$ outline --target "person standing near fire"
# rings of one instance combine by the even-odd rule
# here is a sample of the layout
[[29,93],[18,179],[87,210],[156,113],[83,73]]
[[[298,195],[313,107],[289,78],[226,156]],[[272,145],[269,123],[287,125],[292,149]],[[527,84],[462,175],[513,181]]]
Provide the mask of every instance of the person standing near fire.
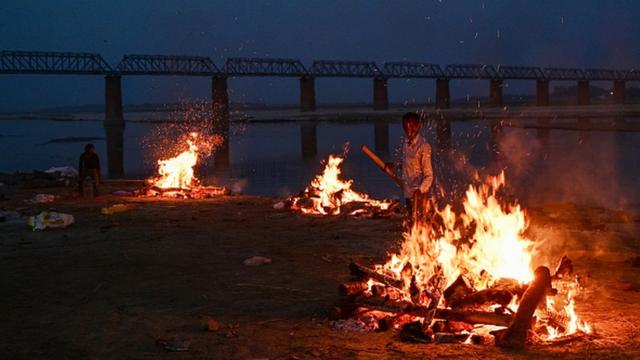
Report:
[[[93,197],[97,191],[97,187],[101,182],[101,174],[99,158],[95,151],[95,146],[90,143],[85,145],[85,151],[81,155],[79,161],[79,167],[78,171],[79,175],[79,189],[81,196],[89,196],[85,188],[87,180],[91,182],[93,192],[90,197]],[[86,179],[90,177],[90,180]]]
[[414,211],[420,211],[420,204],[428,193],[433,183],[433,174],[431,156],[431,147],[424,137],[420,133],[420,116],[416,113],[411,112],[404,114],[402,120],[402,125],[404,130],[405,136],[402,149],[402,160],[401,164],[395,163],[387,163],[388,168],[401,168],[404,197],[408,213],[414,215]]

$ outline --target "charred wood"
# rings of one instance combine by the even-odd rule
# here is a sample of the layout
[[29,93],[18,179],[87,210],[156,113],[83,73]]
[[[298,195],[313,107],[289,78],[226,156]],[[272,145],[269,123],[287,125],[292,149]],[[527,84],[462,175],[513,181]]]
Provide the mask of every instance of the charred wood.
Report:
[[368,283],[365,281],[350,281],[339,285],[338,291],[343,296],[353,296],[359,294],[368,289]]
[[518,349],[524,348],[528,331],[530,328],[533,315],[537,307],[544,299],[548,291],[551,287],[551,275],[549,269],[541,266],[536,269],[535,274],[535,278],[523,295],[522,299],[519,304],[518,310],[513,318],[513,320],[505,332],[496,336],[496,345],[503,347]]
[[514,296],[509,290],[493,289],[491,288],[478,291],[461,298],[456,299],[446,303],[452,308],[462,308],[477,307],[486,304],[498,304],[503,306],[507,306],[510,303]]
[[501,326],[507,326],[511,323],[513,316],[509,314],[500,314],[492,312],[474,311],[469,310],[461,311],[446,309],[436,309],[435,311],[425,306],[415,305],[409,302],[401,301],[382,301],[379,299],[362,299],[353,305],[357,307],[364,307],[376,310],[393,313],[397,313],[426,318],[432,316],[436,319],[451,320],[475,324],[483,324]]
[[401,289],[403,288],[403,281],[395,279],[386,275],[381,274],[372,269],[366,267],[353,262],[349,264],[349,269],[352,275],[363,280],[367,280],[370,278],[381,283],[394,287]]

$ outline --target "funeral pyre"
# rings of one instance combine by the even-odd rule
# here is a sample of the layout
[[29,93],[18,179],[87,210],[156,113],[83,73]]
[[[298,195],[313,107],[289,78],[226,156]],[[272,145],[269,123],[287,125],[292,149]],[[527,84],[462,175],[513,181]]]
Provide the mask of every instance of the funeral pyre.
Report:
[[158,160],[158,174],[146,181],[147,185],[143,193],[148,196],[156,196],[198,199],[221,195],[228,194],[229,190],[224,187],[202,185],[195,175],[194,167],[198,164],[202,154],[211,154],[221,142],[220,136],[205,136],[196,132],[192,132],[182,137],[176,148],[176,156]]
[[280,203],[276,204],[275,208],[287,208],[307,214],[326,215],[336,215],[345,214],[353,216],[376,217],[389,216],[398,212],[398,201],[372,199],[369,195],[356,191],[352,189],[353,180],[341,180],[341,167],[344,157],[334,155],[330,155],[326,162],[322,173],[315,177],[303,192]]
[[591,327],[579,318],[575,309],[575,297],[580,289],[571,261],[566,257],[562,257],[552,271],[543,265],[533,269],[533,263],[541,252],[524,234],[528,224],[525,212],[517,205],[503,205],[499,200],[499,190],[505,186],[504,173],[478,186],[468,186],[460,214],[455,213],[450,205],[435,209],[414,224],[404,235],[404,241],[398,251],[384,264],[367,267],[354,262],[350,264],[352,280],[340,286],[341,301],[335,310],[340,319],[333,324],[342,327],[348,322],[369,330],[399,330],[400,338],[409,341],[426,342],[495,343],[504,347],[521,348],[528,343],[548,343],[583,336],[592,332]]

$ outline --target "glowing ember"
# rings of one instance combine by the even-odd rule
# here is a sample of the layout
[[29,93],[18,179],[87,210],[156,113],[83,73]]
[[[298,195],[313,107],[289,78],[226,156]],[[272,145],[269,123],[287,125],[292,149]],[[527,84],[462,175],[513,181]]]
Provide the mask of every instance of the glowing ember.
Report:
[[194,171],[193,167],[198,163],[198,147],[196,141],[198,137],[198,133],[191,133],[186,141],[188,145],[188,149],[182,152],[178,155],[172,158],[162,160],[158,160],[158,172],[160,176],[152,182],[154,185],[162,189],[174,188],[175,189],[189,189],[199,181],[194,175]]
[[349,215],[357,215],[362,212],[367,211],[363,208],[377,208],[380,210],[388,210],[394,202],[388,201],[383,201],[372,199],[366,194],[355,191],[351,188],[353,180],[344,180],[340,179],[341,170],[340,166],[344,158],[331,155],[326,163],[325,167],[322,174],[315,177],[310,184],[305,190],[302,196],[292,198],[292,203],[291,208],[307,214],[336,215],[341,214],[341,209],[344,205],[352,203],[360,203],[365,207],[349,211]]
[[[490,288],[507,279],[513,283],[527,284],[534,279],[532,260],[536,254],[533,242],[523,235],[528,225],[525,212],[517,205],[502,205],[497,196],[498,190],[505,185],[504,173],[476,187],[468,186],[463,203],[463,212],[457,216],[450,205],[436,211],[437,222],[416,222],[404,236],[404,241],[398,252],[392,255],[386,264],[376,266],[377,272],[401,281],[403,300],[428,307],[430,300],[429,296],[416,296],[415,288],[433,292],[433,278],[443,277],[447,286],[453,283],[461,274],[476,291]],[[536,312],[537,317],[547,328],[548,335],[542,337],[545,341],[579,332],[591,333],[591,327],[579,319],[576,313],[574,296],[579,288],[575,282],[562,281],[560,291],[556,298],[564,298],[554,306],[554,301],[548,297],[546,310]],[[508,307],[515,313],[519,300],[514,297]],[[497,310],[496,305],[485,305],[484,311]],[[441,297],[440,306],[445,305]]]

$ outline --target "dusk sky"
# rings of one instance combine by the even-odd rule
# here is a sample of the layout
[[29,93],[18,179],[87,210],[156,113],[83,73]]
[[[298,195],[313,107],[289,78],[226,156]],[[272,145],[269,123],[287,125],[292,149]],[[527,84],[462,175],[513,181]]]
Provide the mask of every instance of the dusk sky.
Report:
[[[404,1],[127,1],[4,1],[0,11],[0,50],[76,51],[100,53],[114,68],[124,54],[165,54],[210,56],[219,66],[230,56],[300,58],[306,66],[316,59],[372,60],[381,65],[386,61],[406,60],[439,63],[469,63],[577,67],[634,68],[640,61],[640,23],[636,17],[640,12],[640,2],[591,0],[556,1],[426,0]],[[0,76],[0,111],[19,111],[61,106],[102,103],[104,83],[100,76],[23,76]],[[204,78],[157,77],[127,77],[122,81],[125,104],[172,102],[188,98],[209,98],[211,80]],[[273,104],[298,103],[298,80],[289,78],[230,79],[231,101],[265,102]],[[371,100],[371,79],[321,79],[316,82],[317,102],[367,102]],[[392,102],[415,99],[423,102],[434,93],[433,80],[391,80],[389,96]],[[455,81],[452,85],[453,97],[486,92],[488,84],[478,81]],[[507,89],[506,93],[532,91],[534,83],[520,82]]]

